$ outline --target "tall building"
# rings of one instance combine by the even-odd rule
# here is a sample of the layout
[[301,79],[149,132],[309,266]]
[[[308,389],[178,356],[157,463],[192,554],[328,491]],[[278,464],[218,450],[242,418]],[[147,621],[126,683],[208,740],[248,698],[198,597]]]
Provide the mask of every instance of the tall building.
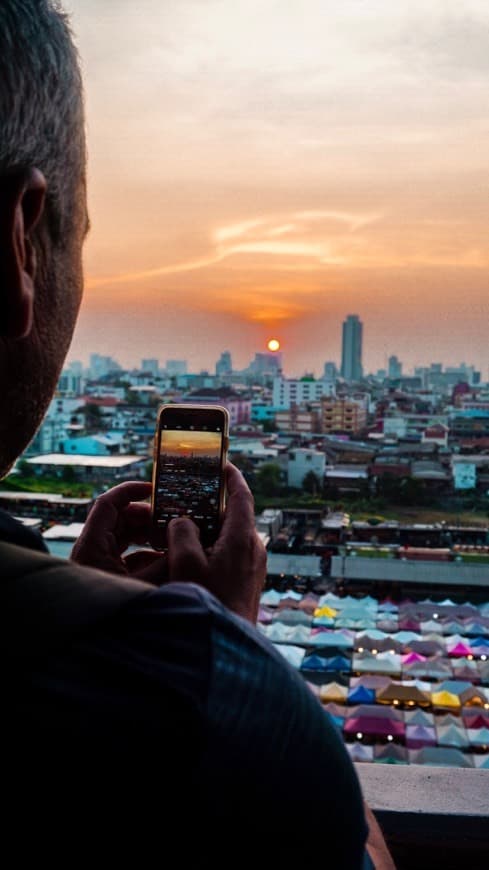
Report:
[[155,358],[149,358],[141,360],[141,371],[150,374],[154,377],[158,377],[159,369],[159,360]]
[[169,377],[187,374],[187,360],[170,360],[170,359],[166,361],[166,373]]
[[388,375],[389,379],[399,379],[402,375],[402,364],[396,355],[391,355],[388,360]]
[[282,371],[282,352],[258,352],[250,363],[248,370],[249,374],[260,376],[276,376]]
[[229,351],[223,351],[219,359],[216,363],[215,373],[219,377],[232,374],[232,360],[231,355]]
[[342,343],[342,353],[341,376],[348,381],[353,381],[361,379],[363,375],[362,360],[362,339],[363,325],[358,316],[359,315],[348,315],[343,324]]
[[323,377],[324,380],[330,380],[335,381],[338,375],[337,366],[335,362],[331,361],[324,362]]

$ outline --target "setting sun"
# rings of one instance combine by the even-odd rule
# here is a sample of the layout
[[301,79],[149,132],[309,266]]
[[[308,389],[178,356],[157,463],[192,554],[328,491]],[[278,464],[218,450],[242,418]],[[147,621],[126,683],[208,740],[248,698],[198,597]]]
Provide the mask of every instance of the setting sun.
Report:
[[269,351],[275,352],[279,350],[280,348],[280,342],[276,339],[270,339],[267,346]]

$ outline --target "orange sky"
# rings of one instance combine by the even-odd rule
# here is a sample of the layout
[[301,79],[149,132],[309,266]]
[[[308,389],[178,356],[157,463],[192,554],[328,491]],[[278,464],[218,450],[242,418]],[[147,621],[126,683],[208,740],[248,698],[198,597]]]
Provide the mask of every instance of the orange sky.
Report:
[[175,455],[213,455],[220,458],[221,448],[221,433],[196,431],[192,432],[190,431],[180,432],[171,430],[161,432],[160,447],[160,452]]
[[364,323],[364,364],[367,371],[384,366],[388,355],[396,353],[408,368],[416,364],[474,362],[488,378],[489,266],[489,7],[484,0],[398,0],[307,0],[218,0],[112,1],[68,0],[83,62],[87,94],[91,234],[86,247],[86,294],[70,358],[87,359],[89,352],[110,353],[126,365],[138,364],[142,357],[187,358],[192,368],[213,367],[221,350],[230,349],[236,366],[244,366],[272,335],[281,339],[286,373],[321,372],[324,360],[340,360],[341,323],[347,313],[358,313]]

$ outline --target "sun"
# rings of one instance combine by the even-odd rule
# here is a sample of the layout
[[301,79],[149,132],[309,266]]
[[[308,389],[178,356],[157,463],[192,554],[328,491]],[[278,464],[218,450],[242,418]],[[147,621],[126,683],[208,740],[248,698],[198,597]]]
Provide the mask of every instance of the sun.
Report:
[[280,348],[280,342],[276,339],[270,339],[268,342],[267,346],[269,351],[274,352],[278,351]]

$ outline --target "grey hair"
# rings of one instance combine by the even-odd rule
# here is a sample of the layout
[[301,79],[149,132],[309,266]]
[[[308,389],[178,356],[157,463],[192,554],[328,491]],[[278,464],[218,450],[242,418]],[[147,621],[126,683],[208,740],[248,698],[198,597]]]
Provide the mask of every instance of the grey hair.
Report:
[[42,171],[47,181],[46,218],[49,235],[53,244],[62,244],[70,230],[76,213],[76,200],[85,169],[85,151],[83,93],[77,52],[74,46],[67,18],[56,0],[0,0],[0,174],[36,167]]

